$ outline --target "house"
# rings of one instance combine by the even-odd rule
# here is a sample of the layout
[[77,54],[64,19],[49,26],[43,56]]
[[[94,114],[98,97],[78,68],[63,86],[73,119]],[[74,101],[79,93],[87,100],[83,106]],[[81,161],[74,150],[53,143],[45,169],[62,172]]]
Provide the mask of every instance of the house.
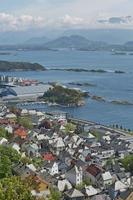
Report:
[[32,175],[27,178],[27,182],[29,180],[31,183],[32,181],[33,189],[31,191],[32,195],[38,199],[39,198],[45,197],[44,198],[48,196],[49,194],[50,196],[49,185],[47,182],[48,181],[46,181],[36,174],[34,175]]
[[86,142],[91,143],[96,142],[96,138],[92,133],[88,132],[83,132],[81,135],[82,138],[86,140]]
[[27,168],[29,168],[32,172],[36,172],[37,171],[36,167],[32,164],[27,164],[27,166],[26,164]]
[[112,156],[114,156],[115,152],[112,148],[111,150],[102,150],[102,151],[98,153],[98,157],[102,160],[103,159],[104,160],[110,158]]
[[94,164],[89,165],[86,169],[85,173],[85,177],[89,178],[93,184],[99,185],[97,184],[99,184],[99,180],[103,170],[101,168]]
[[115,199],[120,193],[127,190],[128,188],[128,186],[122,182],[118,180],[118,182],[117,180],[114,184],[113,182],[113,185],[110,186],[108,190],[109,190],[109,194],[111,198],[111,199]]
[[65,199],[66,200],[84,200],[85,198],[84,194],[79,191],[80,190],[74,189],[70,189],[72,190],[67,191],[64,193]]
[[19,153],[20,153],[20,149],[21,149],[19,145],[20,144],[15,143],[11,143],[10,146]]
[[17,165],[13,167],[13,173],[18,176],[19,176],[23,179],[26,179],[24,178],[28,177],[32,175],[35,175],[35,171],[30,167],[27,165],[22,163],[18,163]]
[[48,161],[52,161],[56,160],[56,158],[51,152],[47,152],[42,155],[43,160]]
[[64,180],[58,180],[58,184],[57,185],[60,192],[65,192],[63,191],[68,190],[72,189],[72,185],[71,184],[67,179],[62,179]]
[[79,159],[83,161],[83,162],[87,162],[91,161],[91,157],[90,154],[91,152],[89,148],[85,149],[83,149],[83,150],[79,155]]
[[106,187],[109,185],[112,185],[112,180],[113,182],[111,174],[109,173],[111,172],[106,172],[102,174],[102,176],[103,186]]
[[83,181],[83,172],[81,167],[77,168],[79,167],[75,166],[74,167],[70,169],[70,170],[65,173],[66,178],[69,182],[70,181],[71,184],[74,185],[80,185]]
[[30,143],[32,144],[28,144],[26,148],[26,153],[27,151],[28,156],[33,157],[38,157],[39,155],[39,148],[37,144],[35,143]]
[[47,162],[44,166],[44,169],[48,170],[48,173],[53,176],[59,173],[59,170],[58,163],[54,161],[49,161],[51,162]]
[[91,186],[85,186],[85,192],[88,197],[91,197],[97,195],[99,192],[97,188],[96,190],[93,186],[89,185]]
[[22,109],[21,114],[23,116],[28,115],[28,110],[26,109]]
[[56,138],[55,138],[51,147],[51,151],[56,154],[59,155],[59,152],[64,150],[65,148],[65,144],[62,137],[58,137]]
[[26,139],[26,138],[28,134],[26,130],[22,127],[17,128],[14,132],[14,135],[20,137],[22,139]]
[[8,144],[8,140],[5,138],[0,138],[0,145],[4,145]]
[[59,161],[58,163],[58,167],[59,171],[61,174],[65,174],[66,172],[67,170],[68,172],[69,167],[68,166],[65,162]]
[[59,173],[58,163],[56,162],[54,162],[53,166],[52,166],[50,174],[53,176],[54,175]]
[[13,128],[9,123],[5,128],[6,131],[11,134],[13,133]]
[[13,119],[17,117],[16,116],[14,113],[10,113],[6,114],[5,118],[9,119]]

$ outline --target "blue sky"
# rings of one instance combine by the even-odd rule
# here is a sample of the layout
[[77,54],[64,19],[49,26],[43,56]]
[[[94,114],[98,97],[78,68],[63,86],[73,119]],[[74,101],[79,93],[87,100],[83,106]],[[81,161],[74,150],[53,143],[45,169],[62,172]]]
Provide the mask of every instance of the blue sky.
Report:
[[[0,31],[16,30],[15,31],[19,30],[23,30],[33,28],[51,27],[64,28],[64,27],[69,28],[104,28],[108,27],[113,28],[133,28],[133,21],[132,17],[133,9],[133,0],[4,0],[0,0]],[[115,17],[113,21],[112,17]]]

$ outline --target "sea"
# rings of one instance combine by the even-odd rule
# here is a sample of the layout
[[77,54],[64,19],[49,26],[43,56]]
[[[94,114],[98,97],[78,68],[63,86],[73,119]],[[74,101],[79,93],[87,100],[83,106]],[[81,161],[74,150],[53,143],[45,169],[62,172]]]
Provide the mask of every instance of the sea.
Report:
[[[111,101],[116,100],[124,101],[133,102],[133,54],[122,54],[115,55],[111,52],[103,51],[80,51],[63,49],[56,51],[52,51],[48,50],[46,51],[10,51],[8,55],[4,55],[0,54],[0,60],[13,61],[27,62],[38,63],[49,69],[60,68],[66,69],[67,68],[76,68],[92,70],[99,69],[104,70],[108,73],[85,72],[65,71],[48,70],[46,71],[30,71],[26,72],[22,71],[12,72],[1,72],[0,75],[6,75],[31,79],[36,79],[45,83],[50,82],[57,82],[66,85],[84,90],[88,92],[93,95],[100,96],[106,99],[106,102],[98,101],[87,98],[84,106],[72,108],[55,107],[51,107],[37,108],[43,110],[59,110],[67,112],[71,115],[77,118],[89,120],[94,121],[101,124],[110,125],[117,124],[126,128],[133,129],[133,105],[124,105],[112,104]],[[69,85],[70,82],[87,83],[94,84],[94,86],[83,86]],[[124,73],[114,73],[115,70],[126,72]]]

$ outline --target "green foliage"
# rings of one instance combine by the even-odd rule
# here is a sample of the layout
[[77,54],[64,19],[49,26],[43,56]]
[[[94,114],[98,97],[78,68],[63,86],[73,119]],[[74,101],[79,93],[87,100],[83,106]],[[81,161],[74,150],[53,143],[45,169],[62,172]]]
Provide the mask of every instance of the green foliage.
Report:
[[51,194],[49,198],[49,200],[59,200],[61,197],[61,193],[56,189],[52,187],[50,189]]
[[28,70],[33,71],[39,71],[37,70],[41,71],[44,71],[45,69],[43,66],[37,63],[22,62],[18,62],[0,61],[0,71],[8,71],[6,72],[11,71],[17,71],[15,70],[19,71],[17,70],[26,71],[30,71]]
[[43,161],[41,157],[39,158],[40,157],[36,157],[32,159],[32,163],[37,167],[41,167],[43,165]]
[[100,133],[96,132],[98,131],[95,131],[91,132],[96,138],[98,141],[100,138]]
[[32,129],[33,128],[32,121],[30,117],[18,117],[17,119],[17,123],[19,123],[19,124],[27,129]]
[[130,155],[126,156],[123,160],[122,158],[121,162],[126,170],[132,173],[133,176],[133,155]]
[[13,164],[18,163],[19,159],[20,161],[20,156],[17,151],[10,147],[2,146],[0,146],[0,179],[3,178],[8,177],[12,175],[12,168]]
[[85,180],[80,184],[76,186],[77,191],[78,190],[81,190],[85,188],[85,186],[87,186],[91,185],[91,180],[89,178],[85,178]]
[[9,131],[7,131],[2,127],[0,127],[0,138],[4,138],[9,139],[10,138],[10,134],[7,132]]
[[52,89],[51,87],[47,92],[44,93],[43,98],[46,101],[53,103],[55,103],[63,105],[67,105],[71,104],[78,105],[79,102],[83,100],[84,95],[85,94],[80,91],[72,89],[66,88],[63,87],[58,85],[54,85]]
[[32,162],[30,158],[26,156],[21,158],[21,162],[24,164],[31,164]]
[[71,123],[67,123],[65,126],[65,133],[69,134],[74,133],[76,129],[76,125],[75,125]]
[[9,156],[4,156],[6,155],[0,157],[0,180],[1,178],[10,177],[12,175],[12,171],[11,164],[12,166],[11,160],[7,157]]
[[0,157],[4,156],[4,155],[8,157],[11,161],[13,163],[18,163],[19,159],[20,161],[20,156],[16,150],[11,147],[4,146],[0,146]]
[[86,186],[88,186],[92,184],[92,183],[91,179],[90,179],[86,177],[83,182]]
[[5,178],[1,180],[0,181],[0,200],[35,200],[34,196],[33,198],[32,196],[29,188],[26,182],[22,181],[20,178],[16,177],[12,177],[8,178]]

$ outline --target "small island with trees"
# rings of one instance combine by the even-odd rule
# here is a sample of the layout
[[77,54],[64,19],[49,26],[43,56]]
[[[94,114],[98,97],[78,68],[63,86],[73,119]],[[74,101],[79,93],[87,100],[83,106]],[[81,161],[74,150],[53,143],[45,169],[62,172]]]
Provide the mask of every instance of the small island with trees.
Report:
[[67,88],[68,87],[64,87],[60,85],[56,85],[56,84],[54,85],[46,92],[44,94],[40,99],[42,99],[47,102],[50,103],[57,104],[59,105],[68,107],[73,106],[81,106],[85,104],[85,98],[89,96],[88,95],[87,92],[83,92],[79,90]]
[[46,70],[45,67],[37,63],[21,62],[14,62],[4,61],[0,61],[0,71],[6,72],[7,71],[42,71]]

